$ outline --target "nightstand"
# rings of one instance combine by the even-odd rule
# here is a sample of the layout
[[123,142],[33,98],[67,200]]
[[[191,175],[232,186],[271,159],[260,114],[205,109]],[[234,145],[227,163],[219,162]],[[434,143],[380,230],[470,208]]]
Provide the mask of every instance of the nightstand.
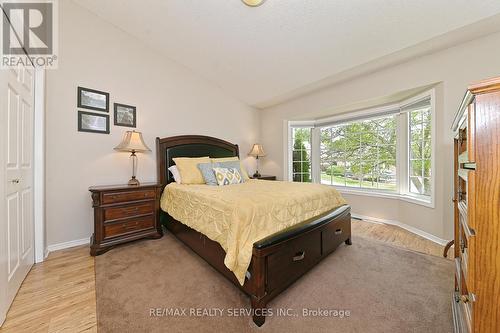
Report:
[[94,232],[91,240],[90,253],[92,256],[99,255],[109,250],[116,245],[143,238],[160,238],[163,234],[159,220],[159,202],[161,191],[161,186],[156,183],[145,183],[138,186],[123,185],[111,186],[98,186],[90,187],[89,190],[92,194],[92,198],[94,211]]
[[262,175],[259,177],[248,176],[252,179],[267,180],[269,180],[275,181],[276,180],[276,176],[264,175]]

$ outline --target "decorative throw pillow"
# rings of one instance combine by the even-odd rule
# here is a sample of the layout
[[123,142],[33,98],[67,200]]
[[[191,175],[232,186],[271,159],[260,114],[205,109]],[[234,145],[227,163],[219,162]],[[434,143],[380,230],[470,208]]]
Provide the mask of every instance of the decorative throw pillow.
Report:
[[181,177],[179,172],[177,166],[174,165],[174,166],[169,167],[168,169],[172,174],[175,182],[179,184],[181,184]]
[[221,186],[233,184],[238,184],[242,182],[242,177],[238,170],[234,168],[220,168],[214,167],[216,168],[213,168],[218,185]]
[[205,182],[205,184],[209,185],[216,186],[218,185],[213,168],[213,164],[211,163],[199,163],[197,166],[201,173]]
[[218,162],[212,163],[213,167],[222,168],[233,168],[237,170],[242,177],[241,181],[242,183],[246,181],[245,176],[244,178],[244,173],[241,169],[241,164],[239,160],[234,161]]
[[233,156],[235,157],[219,158],[211,158],[212,163],[226,162],[231,161],[237,161],[241,164],[240,165],[241,174],[245,180],[248,180],[249,178],[248,174],[243,164],[237,156]]
[[182,184],[206,184],[201,173],[197,166],[198,164],[203,163],[210,163],[210,157],[189,158],[191,157],[181,157],[177,158],[173,158],[173,159],[181,176]]

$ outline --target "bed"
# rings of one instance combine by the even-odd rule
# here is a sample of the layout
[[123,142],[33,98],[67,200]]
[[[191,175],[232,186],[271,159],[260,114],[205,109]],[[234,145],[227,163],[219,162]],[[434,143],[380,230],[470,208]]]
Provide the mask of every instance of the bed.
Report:
[[[251,248],[248,268],[242,277],[229,269],[225,264],[226,252],[220,244],[225,244],[211,239],[203,233],[196,230],[181,222],[162,210],[160,214],[161,223],[176,237],[184,243],[249,296],[251,304],[254,323],[259,326],[265,324],[266,304],[337,248],[342,243],[351,245],[351,225],[350,208],[346,203],[332,209],[306,219],[254,242]],[[194,135],[160,138],[156,139],[158,180],[163,187],[173,182],[173,178],[168,169],[174,163],[172,159],[176,157],[197,157],[208,156],[218,158],[239,156],[238,146],[217,138]],[[264,185],[262,180],[251,180],[247,186],[257,188]],[[169,188],[176,186],[172,184]]]

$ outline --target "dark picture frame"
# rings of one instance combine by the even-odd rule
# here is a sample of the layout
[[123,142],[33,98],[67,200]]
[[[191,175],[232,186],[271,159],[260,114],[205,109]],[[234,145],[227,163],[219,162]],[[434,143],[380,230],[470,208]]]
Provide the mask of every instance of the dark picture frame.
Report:
[[114,103],[114,125],[119,126],[136,128],[136,107],[134,106],[118,103]]
[[[77,91],[77,107],[80,108],[90,109],[92,110],[104,112],[109,112],[109,93],[97,90],[82,87],[78,86]],[[94,97],[104,96],[105,100],[105,106],[98,106],[99,102],[98,99],[94,100],[94,105],[92,105],[92,101],[91,99],[94,94]]]
[[[82,111],[78,111],[78,131],[81,132],[85,132],[105,134],[109,134],[110,132],[110,126],[109,115]],[[88,117],[95,117],[104,118],[105,120],[105,128],[99,129],[96,128],[91,125],[88,124]]]

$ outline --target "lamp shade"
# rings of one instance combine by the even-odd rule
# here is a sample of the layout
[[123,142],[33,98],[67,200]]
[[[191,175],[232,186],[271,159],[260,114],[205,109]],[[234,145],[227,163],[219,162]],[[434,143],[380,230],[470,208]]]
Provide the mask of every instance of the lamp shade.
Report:
[[151,151],[144,142],[141,132],[131,131],[126,131],[120,144],[113,149],[120,151],[133,152],[142,152]]
[[266,154],[263,149],[263,146],[260,144],[254,144],[251,151],[250,151],[248,155],[251,156],[258,157],[262,157],[266,155]]

